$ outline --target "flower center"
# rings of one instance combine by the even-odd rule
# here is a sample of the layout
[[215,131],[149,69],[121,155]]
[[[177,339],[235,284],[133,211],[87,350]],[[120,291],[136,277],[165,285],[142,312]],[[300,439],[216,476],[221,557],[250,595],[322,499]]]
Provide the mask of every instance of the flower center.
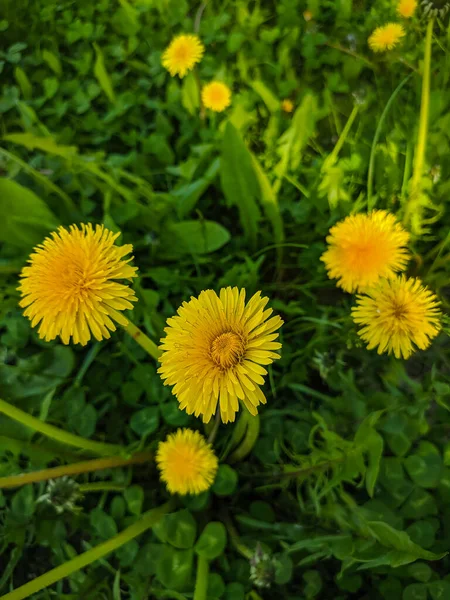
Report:
[[176,50],[175,52],[175,56],[176,60],[180,61],[184,61],[188,58],[189,52],[189,48],[185,45],[180,45]]
[[233,367],[242,360],[244,354],[245,348],[243,340],[239,335],[233,332],[227,332],[220,335],[214,339],[211,345],[210,354],[213,361],[216,365],[223,369],[227,369]]

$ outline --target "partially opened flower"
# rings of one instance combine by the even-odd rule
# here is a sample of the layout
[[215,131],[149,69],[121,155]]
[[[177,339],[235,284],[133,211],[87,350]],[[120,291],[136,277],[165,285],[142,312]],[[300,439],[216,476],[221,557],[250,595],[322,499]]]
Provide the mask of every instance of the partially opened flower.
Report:
[[358,333],[367,344],[369,349],[377,348],[378,354],[387,353],[394,353],[396,358],[408,358],[416,348],[426,349],[441,330],[439,303],[437,297],[423,285],[419,279],[406,277],[402,275],[388,280],[383,280],[363,296],[357,296],[357,306],[352,309],[352,319],[362,327]]
[[28,261],[29,265],[22,269],[19,289],[22,296],[20,306],[25,308],[24,315],[30,319],[32,327],[39,325],[38,333],[40,338],[50,341],[59,336],[65,345],[72,339],[74,343],[86,344],[91,338],[91,334],[98,340],[110,337],[110,331],[116,331],[114,321],[124,326],[129,323],[120,311],[133,308],[132,302],[137,301],[134,291],[116,280],[135,278],[137,269],[128,264],[133,258],[124,259],[132,250],[132,245],[115,246],[114,242],[121,233],[114,233],[99,225],[94,230],[91,224],[82,224],[80,229],[74,224],[68,230],[63,227],[54,232],[35,248]]
[[204,53],[204,46],[197,35],[189,34],[182,34],[173,39],[163,54],[162,59],[162,64],[169,72],[172,77],[178,75],[181,79],[186,75],[188,71],[192,70],[196,64],[200,62]]
[[376,52],[381,52],[393,49],[400,41],[405,34],[405,31],[402,25],[398,23],[388,23],[389,24],[376,28],[370,36],[368,40],[369,47]]
[[425,15],[432,17],[437,17],[444,18],[450,10],[450,2],[447,0],[422,0],[421,3]]
[[294,105],[291,99],[284,99],[281,104],[281,107],[284,112],[288,113],[292,113],[294,109]]
[[178,429],[175,433],[169,434],[166,441],[159,443],[156,458],[157,466],[161,473],[160,477],[166,484],[169,492],[183,494],[198,494],[207,490],[213,483],[218,467],[218,460],[211,446],[198,431],[194,431],[190,429]]
[[414,14],[417,7],[417,0],[400,0],[397,6],[397,13],[404,18],[411,18]]
[[162,351],[160,373],[166,384],[174,386],[172,391],[180,403],[180,408],[196,416],[201,415],[206,424],[215,413],[218,405],[223,423],[234,421],[240,399],[252,415],[256,415],[258,405],[267,401],[261,389],[267,370],[261,365],[267,365],[281,357],[275,351],[281,349],[281,344],[275,341],[283,321],[279,316],[270,317],[272,309],[265,310],[268,300],[258,292],[245,304],[245,289],[227,287],[221,289],[219,297],[213,290],[202,291],[198,298],[191,297],[190,302],[184,302],[178,310],[178,315],[167,320],[166,335],[160,347]]
[[202,101],[205,107],[217,112],[222,112],[231,104],[231,89],[225,84],[218,81],[214,81],[205,85],[202,90]]
[[367,214],[358,214],[349,216],[332,227],[327,238],[328,248],[321,258],[327,269],[329,278],[338,280],[336,284],[347,292],[362,291],[375,284],[381,277],[388,277],[405,269],[409,256],[406,246],[410,236],[397,221],[394,215],[382,210],[377,210]]

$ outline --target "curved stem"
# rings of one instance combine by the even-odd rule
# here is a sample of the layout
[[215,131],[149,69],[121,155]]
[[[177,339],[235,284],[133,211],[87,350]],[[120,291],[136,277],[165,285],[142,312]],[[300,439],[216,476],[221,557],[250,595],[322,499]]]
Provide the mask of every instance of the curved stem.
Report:
[[153,459],[153,454],[148,452],[142,452],[128,458],[124,458],[120,456],[97,459],[75,463],[28,473],[4,477],[0,477],[0,489],[18,487],[27,484],[68,476],[116,467],[144,463]]
[[344,144],[347,138],[354,121],[357,115],[359,110],[359,106],[355,105],[342,131],[336,144],[331,153],[324,162],[323,167],[326,168],[333,165],[337,159],[338,155]]
[[196,579],[193,600],[206,600],[208,584],[209,564],[208,560],[201,556],[199,556],[197,562],[197,566]]
[[1,597],[0,600],[22,600],[49,586],[109,554],[155,525],[164,515],[172,510],[175,502],[172,500],[157,508],[152,509],[145,513],[138,521],[121,532],[117,535],[106,541],[40,576],[11,592]]
[[98,455],[110,456],[120,454],[126,454],[126,449],[119,445],[103,443],[90,440],[65,431],[42,421],[0,399],[0,412],[31,429],[59,442],[85,450]]
[[127,333],[153,358],[157,361],[159,360],[160,352],[158,348],[154,342],[136,326],[128,320],[128,324],[124,328]]
[[401,90],[413,75],[412,73],[405,77],[396,88],[389,99],[379,119],[372,143],[369,162],[368,177],[367,191],[368,211],[373,209],[372,201],[374,171],[375,161],[376,149],[386,117],[394,101]]

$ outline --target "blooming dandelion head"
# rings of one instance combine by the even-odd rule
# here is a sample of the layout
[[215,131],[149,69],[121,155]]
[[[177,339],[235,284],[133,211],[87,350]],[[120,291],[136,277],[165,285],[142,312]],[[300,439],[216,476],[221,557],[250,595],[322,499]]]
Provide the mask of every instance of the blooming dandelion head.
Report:
[[156,456],[156,460],[161,479],[165,482],[170,493],[189,494],[198,494],[207,490],[214,481],[218,466],[218,460],[211,447],[199,432],[188,429],[179,429],[174,433],[169,435],[165,441],[159,444]]
[[281,357],[275,351],[281,349],[281,344],[275,341],[278,336],[277,332],[283,322],[279,316],[270,317],[272,309],[265,310],[268,299],[257,293],[245,304],[245,290],[228,287],[221,290],[219,296],[212,290],[203,291],[198,297],[182,304],[177,315],[167,321],[166,336],[162,341],[159,373],[167,385],[173,385],[172,393],[177,397],[181,408],[196,416],[202,416],[204,422],[208,423],[218,406],[223,423],[234,421],[240,399],[252,415],[256,415],[258,404],[267,402],[261,389],[267,370],[261,365],[267,365]]
[[204,46],[197,35],[189,34],[182,34],[173,39],[163,54],[162,59],[162,64],[169,72],[173,78],[177,74],[181,79],[186,75],[188,71],[192,70],[196,64],[200,62],[204,53]]
[[205,107],[217,112],[223,112],[231,103],[231,89],[225,84],[218,81],[214,81],[205,85],[202,90],[202,101]]
[[400,41],[404,37],[405,33],[403,26],[397,23],[388,23],[389,24],[376,28],[370,36],[368,40],[369,47],[375,52],[381,52],[393,49]]
[[399,0],[397,7],[397,12],[401,17],[406,18],[411,18],[414,14],[417,7],[417,0]]
[[19,289],[22,297],[19,305],[24,308],[24,315],[30,319],[33,328],[39,324],[38,335],[47,342],[59,336],[64,344],[68,344],[71,338],[74,343],[86,344],[91,338],[91,334],[98,340],[110,337],[110,332],[116,329],[113,321],[125,326],[129,323],[120,311],[133,308],[132,302],[137,301],[134,291],[116,280],[135,278],[137,269],[128,264],[133,258],[123,259],[133,250],[131,245],[116,246],[114,242],[120,234],[115,234],[99,225],[94,229],[91,224],[82,224],[80,229],[74,224],[68,230],[61,227],[36,248],[29,258],[29,265],[22,269]]
[[325,264],[329,278],[338,280],[337,285],[348,292],[363,291],[376,283],[382,277],[389,277],[405,268],[409,258],[409,254],[406,248],[409,239],[409,235],[397,221],[394,215],[382,210],[377,210],[367,214],[358,214],[349,216],[332,227],[327,238],[328,248],[321,258]]
[[292,113],[294,109],[294,105],[292,101],[289,99],[284,99],[281,104],[281,107],[284,112],[288,113]]
[[419,279],[405,277],[401,275],[388,280],[382,280],[364,295],[357,298],[357,306],[352,309],[352,317],[355,323],[362,326],[358,333],[367,344],[368,349],[377,348],[378,354],[386,353],[393,353],[395,357],[407,359],[414,352],[415,348],[426,349],[439,332],[441,314],[438,308],[439,303],[437,297],[423,285]]

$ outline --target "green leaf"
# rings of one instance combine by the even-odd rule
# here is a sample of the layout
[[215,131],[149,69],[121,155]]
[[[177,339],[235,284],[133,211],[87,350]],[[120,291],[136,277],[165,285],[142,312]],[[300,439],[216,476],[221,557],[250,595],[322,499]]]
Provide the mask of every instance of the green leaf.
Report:
[[116,535],[117,535],[118,531],[116,523],[114,519],[100,508],[97,507],[92,510],[90,514],[90,522],[91,526],[97,533],[100,537],[104,539],[108,539]]
[[280,101],[266,85],[262,81],[258,80],[250,83],[250,84],[253,89],[262,99],[271,113],[280,111]]
[[42,57],[43,59],[53,71],[57,75],[60,77],[62,74],[62,70],[61,63],[58,56],[48,50],[44,49],[42,53]]
[[414,483],[423,488],[434,488],[438,486],[441,476],[443,473],[443,463],[441,457],[435,454],[419,455],[421,454],[414,454],[407,457],[404,462],[407,471]]
[[284,585],[289,582],[292,578],[293,570],[293,564],[292,560],[288,555],[283,553],[274,554],[273,558],[275,567],[275,583],[278,585]]
[[141,486],[137,485],[133,485],[124,490],[124,495],[129,511],[133,514],[139,516],[141,513],[144,500],[144,492]]
[[416,584],[416,583],[407,586],[403,591],[402,600],[427,600],[428,596],[427,591],[427,586],[420,583]]
[[229,205],[238,207],[241,224],[251,247],[255,248],[261,215],[257,203],[257,199],[259,195],[259,184],[253,166],[253,159],[242,138],[234,126],[228,121],[225,130],[222,143],[221,172],[221,183],[223,192]]
[[193,562],[194,554],[192,549],[184,550],[178,550],[169,546],[166,546],[162,548],[156,570],[156,574],[161,583],[170,590],[182,591],[187,588],[192,578]]
[[208,600],[214,600],[222,597],[225,592],[225,584],[222,577],[217,573],[209,573],[208,576],[207,592],[207,596]]
[[237,582],[227,584],[225,591],[224,600],[245,600],[245,589],[242,584]]
[[21,89],[24,99],[29,100],[32,96],[32,86],[25,72],[21,67],[17,66],[14,71],[15,78],[19,85]]
[[432,600],[447,600],[450,596],[450,582],[445,580],[439,581],[434,581],[428,584],[428,590]]
[[76,146],[71,146],[59,145],[53,137],[49,136],[44,137],[35,135],[31,133],[12,133],[3,137],[3,139],[23,146],[30,150],[34,150],[36,149],[41,150],[49,154],[69,159],[75,156],[78,150]]
[[28,251],[34,246],[42,241],[49,231],[54,230],[58,227],[58,220],[43,201],[30,190],[9,179],[0,179],[0,212],[2,216],[0,223],[0,242],[4,242]]
[[219,465],[215,481],[211,489],[216,495],[221,496],[225,496],[232,495],[237,488],[238,478],[238,474],[233,468],[225,464]]
[[116,99],[114,91],[110,77],[106,69],[104,61],[104,56],[102,51],[98,44],[94,43],[94,47],[96,54],[96,59],[94,67],[94,74],[97,80],[103,91],[110,101],[110,102],[114,104],[116,103]]
[[227,535],[225,526],[220,522],[209,522],[202,532],[194,548],[195,552],[200,556],[210,561],[216,559],[224,552],[227,541]]
[[372,429],[368,434],[365,441],[365,447],[368,454],[368,465],[365,476],[365,482],[367,491],[370,497],[373,497],[376,482],[378,478],[381,460],[383,452],[384,442],[382,437],[376,430]]
[[230,238],[230,233],[221,225],[213,221],[202,220],[200,221],[189,220],[178,223],[170,223],[165,230],[162,239],[161,252],[166,258],[174,260],[185,254],[209,254],[219,249],[229,242]]
[[164,543],[168,543],[177,548],[183,549],[192,548],[196,539],[197,529],[197,525],[195,520],[189,510],[184,509],[177,512],[166,515],[154,526],[153,530],[156,536]]
[[[424,549],[414,543],[406,532],[398,531],[382,521],[370,521],[367,524],[372,534],[382,545],[396,550],[410,557],[411,561],[420,558],[428,560],[439,560],[447,554],[447,552],[441,553],[434,553]],[[400,554],[397,558],[400,559]]]
[[189,73],[183,80],[181,91],[181,99],[183,107],[192,115],[198,113],[200,106],[200,100],[199,91],[198,87],[197,82],[193,73]]
[[277,195],[271,185],[268,176],[262,168],[256,157],[252,155],[253,167],[255,171],[260,191],[260,201],[266,216],[271,224],[275,243],[280,245],[284,240],[284,228],[277,197]]
[[33,485],[25,485],[16,492],[15,492],[11,502],[11,510],[15,517],[22,522],[25,521],[33,515],[35,508],[35,502],[33,489]]
[[155,406],[151,406],[134,413],[130,420],[130,428],[141,437],[145,437],[153,433],[158,429],[160,420],[159,413],[159,407]]

